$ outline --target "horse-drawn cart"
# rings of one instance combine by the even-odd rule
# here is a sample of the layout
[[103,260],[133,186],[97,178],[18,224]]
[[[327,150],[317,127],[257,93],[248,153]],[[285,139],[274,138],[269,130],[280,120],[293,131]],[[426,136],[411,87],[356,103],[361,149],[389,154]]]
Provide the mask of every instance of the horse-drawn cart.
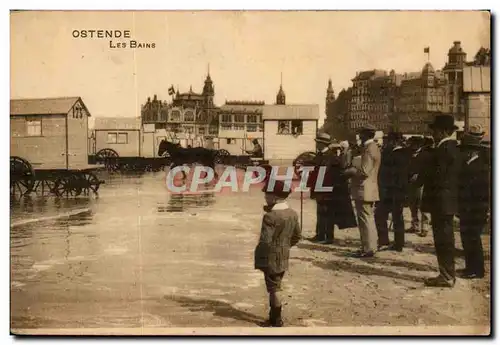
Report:
[[[173,162],[168,153],[159,154],[159,146],[162,141],[168,141],[179,145],[184,148],[205,146],[203,140],[194,139],[189,133],[176,133],[161,129],[156,129],[154,124],[142,124],[140,118],[96,118],[95,126],[89,138],[89,163],[99,165],[111,172],[118,172],[131,171],[135,172],[152,171],[160,171]],[[229,152],[225,149],[215,149],[215,164],[228,164]]]

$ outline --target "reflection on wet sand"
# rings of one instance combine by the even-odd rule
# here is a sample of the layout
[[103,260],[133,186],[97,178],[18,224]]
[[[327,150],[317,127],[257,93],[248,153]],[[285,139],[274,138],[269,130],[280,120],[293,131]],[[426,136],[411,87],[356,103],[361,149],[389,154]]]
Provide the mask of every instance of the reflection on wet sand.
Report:
[[171,194],[167,205],[162,204],[158,204],[157,209],[158,212],[182,212],[186,211],[190,208],[195,208],[206,207],[215,204],[215,196],[213,192],[201,192],[203,193],[191,194]]

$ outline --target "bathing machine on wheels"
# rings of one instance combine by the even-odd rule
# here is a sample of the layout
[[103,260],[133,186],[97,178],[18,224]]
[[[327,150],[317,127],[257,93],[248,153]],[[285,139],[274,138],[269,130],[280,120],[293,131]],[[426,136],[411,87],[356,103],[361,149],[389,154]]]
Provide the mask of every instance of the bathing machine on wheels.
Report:
[[80,97],[63,97],[59,98],[29,99],[15,99],[10,101],[10,193],[14,196],[22,196],[34,193],[44,195],[51,194],[61,196],[77,196],[83,193],[88,194],[97,192],[102,181],[98,179],[94,172],[98,166],[88,164],[88,150],[87,143],[89,111]]

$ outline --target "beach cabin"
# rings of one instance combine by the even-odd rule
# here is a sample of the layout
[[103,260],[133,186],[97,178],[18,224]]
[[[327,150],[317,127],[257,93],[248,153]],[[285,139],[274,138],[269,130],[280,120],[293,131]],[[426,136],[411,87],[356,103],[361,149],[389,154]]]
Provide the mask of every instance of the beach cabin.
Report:
[[491,71],[489,66],[466,66],[463,71],[463,90],[465,101],[465,131],[472,125],[480,125],[485,132],[485,137],[490,137],[491,109]]
[[318,130],[319,110],[319,105],[264,105],[263,110],[264,137],[263,140],[264,159],[269,161],[282,163],[291,162],[302,152],[316,150],[315,138]]
[[62,97],[60,98],[26,99],[14,99],[10,101],[10,155],[20,157],[26,160],[36,169],[80,169],[88,167],[88,120],[90,113],[80,97]]
[[95,119],[94,129],[95,145],[95,149],[96,153],[103,149],[111,149],[118,153],[119,157],[141,157],[141,117],[101,117]]

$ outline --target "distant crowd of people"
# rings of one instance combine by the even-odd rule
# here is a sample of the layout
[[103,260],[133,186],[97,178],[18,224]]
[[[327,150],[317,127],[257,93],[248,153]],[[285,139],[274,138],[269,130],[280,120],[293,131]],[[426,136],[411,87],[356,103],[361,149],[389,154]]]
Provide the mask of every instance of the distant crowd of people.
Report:
[[[463,136],[460,143],[452,137],[457,128],[451,115],[438,115],[430,126],[432,137],[411,137],[405,140],[402,133],[392,131],[385,137],[381,146],[374,140],[376,128],[368,124],[359,130],[360,145],[358,155],[348,142],[335,142],[327,133],[319,133],[316,139],[317,151],[314,162],[315,168],[309,176],[308,185],[311,189],[311,198],[316,201],[317,209],[316,234],[311,241],[327,244],[334,243],[334,227],[341,229],[359,227],[361,248],[352,255],[359,258],[373,257],[378,252],[388,250],[400,252],[404,250],[406,233],[415,233],[425,238],[431,226],[440,275],[425,280],[425,285],[435,287],[454,287],[457,275],[465,279],[483,278],[485,273],[484,255],[480,235],[488,222],[490,209],[490,149],[482,144],[484,133],[481,128],[472,126]],[[289,194],[281,181],[275,181],[274,189],[270,192],[264,187],[267,204],[262,224],[260,241],[255,251],[255,268],[262,270],[269,294],[270,310],[268,326],[282,326],[281,303],[279,295],[282,277],[287,269],[290,248],[300,241],[301,231],[297,213],[288,207],[286,200]],[[454,216],[459,218],[461,239],[465,257],[465,269],[455,272],[455,245]],[[326,167],[322,185],[334,188],[329,192],[314,190],[320,167]],[[403,209],[408,206],[411,211],[411,227],[405,230]],[[389,214],[391,214],[395,240],[389,241]]]

